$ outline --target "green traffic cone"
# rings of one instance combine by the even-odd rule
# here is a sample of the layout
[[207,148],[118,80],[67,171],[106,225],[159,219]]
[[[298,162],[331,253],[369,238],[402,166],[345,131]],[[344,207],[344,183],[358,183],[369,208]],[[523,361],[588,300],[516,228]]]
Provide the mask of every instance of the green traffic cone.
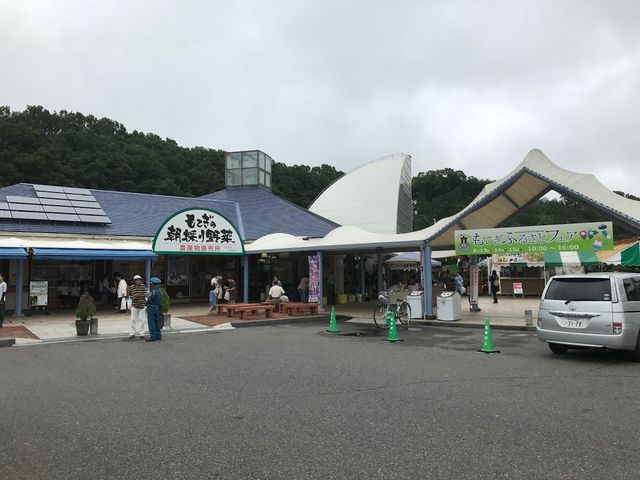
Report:
[[490,325],[490,319],[487,317],[485,321],[484,334],[483,343],[482,348],[477,352],[488,353],[501,353],[495,348],[492,335]]
[[388,310],[385,319],[386,327],[389,327],[391,323],[391,318],[393,314],[394,313],[390,310]]
[[336,316],[334,307],[332,306],[330,318],[330,323],[329,328],[326,332],[332,333],[336,333],[340,332],[340,330],[337,324]]
[[389,331],[388,335],[387,340],[391,342],[396,342],[400,341],[400,339],[397,331],[396,322],[396,317],[394,312],[390,312],[389,319],[388,317],[389,327]]

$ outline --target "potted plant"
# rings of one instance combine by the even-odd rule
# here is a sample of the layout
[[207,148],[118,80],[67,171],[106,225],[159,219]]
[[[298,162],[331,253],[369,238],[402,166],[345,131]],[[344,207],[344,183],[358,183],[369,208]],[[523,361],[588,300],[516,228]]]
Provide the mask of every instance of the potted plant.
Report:
[[171,327],[171,316],[168,312],[171,306],[170,298],[168,294],[164,288],[160,288],[162,296],[160,307],[160,313],[161,313],[159,321],[160,321],[160,328],[164,328],[165,326],[169,328]]
[[92,297],[87,293],[83,293],[80,297],[76,311],[76,316],[78,319],[75,323],[78,336],[84,336],[88,334],[90,325],[90,318],[93,318],[96,314],[96,307]]

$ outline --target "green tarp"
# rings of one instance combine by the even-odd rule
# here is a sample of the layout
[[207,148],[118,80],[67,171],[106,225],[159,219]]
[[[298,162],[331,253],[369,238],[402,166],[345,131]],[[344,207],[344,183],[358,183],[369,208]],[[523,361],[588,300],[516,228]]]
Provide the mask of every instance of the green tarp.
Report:
[[621,259],[621,265],[634,266],[640,266],[640,243],[636,243],[623,250],[620,255]]

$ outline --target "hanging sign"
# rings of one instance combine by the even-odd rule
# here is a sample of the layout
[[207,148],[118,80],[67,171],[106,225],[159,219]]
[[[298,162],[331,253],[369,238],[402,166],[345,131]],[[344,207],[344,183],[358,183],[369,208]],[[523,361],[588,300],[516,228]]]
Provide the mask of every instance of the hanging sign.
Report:
[[574,224],[468,230],[455,230],[455,255],[479,255],[539,252],[560,252],[564,251],[585,252],[591,252],[603,250],[613,250],[613,227],[612,222],[591,222]]
[[153,251],[158,254],[203,255],[244,255],[244,249],[243,240],[237,229],[227,218],[212,210],[204,209],[187,209],[174,214],[164,222],[157,232],[153,242]]

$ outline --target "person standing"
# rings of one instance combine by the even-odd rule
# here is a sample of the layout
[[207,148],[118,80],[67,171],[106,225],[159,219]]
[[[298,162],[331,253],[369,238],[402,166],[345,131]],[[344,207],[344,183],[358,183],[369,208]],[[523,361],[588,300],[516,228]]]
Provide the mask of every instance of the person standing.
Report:
[[491,275],[489,279],[489,281],[493,298],[493,303],[497,305],[498,301],[497,295],[499,288],[499,277],[496,271],[497,270],[493,270]]
[[208,313],[211,316],[216,309],[218,293],[218,285],[216,277],[213,277],[211,284],[211,288],[209,294],[209,303],[210,307]]
[[460,273],[456,273],[454,279],[455,291],[461,295],[463,295],[466,291],[465,287],[464,286],[464,280]]
[[142,277],[139,275],[134,275],[134,284],[128,287],[127,295],[131,300],[130,329],[130,339],[134,339],[136,335],[144,339],[144,325],[146,318],[146,302],[147,288],[142,282]]
[[4,279],[4,274],[0,272],[0,328],[3,327],[5,308],[7,285]]
[[117,302],[118,314],[126,313],[127,309],[127,293],[128,287],[126,282],[122,276],[118,272],[115,275],[117,283],[117,293],[116,291],[117,298]]
[[227,280],[227,284],[225,296],[225,298],[230,304],[236,303],[237,295],[237,290],[236,283],[233,277],[231,275]]
[[298,296],[300,302],[307,302],[308,298],[309,279],[305,276],[303,276],[300,281],[297,287]]
[[159,322],[160,308],[162,297],[162,293],[159,288],[161,281],[158,277],[153,277],[150,279],[151,287],[151,291],[146,301],[146,307],[149,333],[149,337],[145,342],[160,341],[161,339],[161,332]]

